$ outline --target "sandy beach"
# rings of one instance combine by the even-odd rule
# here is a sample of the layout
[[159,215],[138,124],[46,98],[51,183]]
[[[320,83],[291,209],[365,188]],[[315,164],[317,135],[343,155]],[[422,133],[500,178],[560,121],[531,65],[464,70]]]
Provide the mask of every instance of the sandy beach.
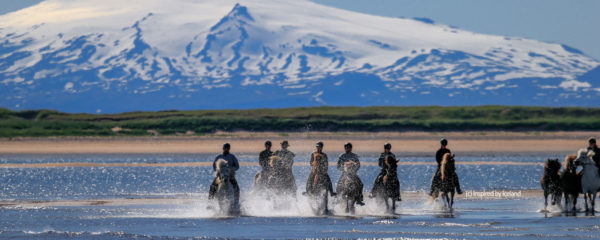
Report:
[[247,132],[221,132],[210,135],[186,137],[135,137],[112,138],[90,137],[55,138],[26,138],[0,139],[0,154],[93,154],[130,153],[134,154],[147,153],[214,153],[220,151],[222,143],[227,142],[232,143],[232,152],[243,153],[253,153],[261,151],[265,140],[270,138],[274,143],[274,148],[278,148],[279,142],[283,140],[289,140],[291,150],[295,152],[309,152],[313,150],[315,142],[319,140],[325,142],[325,151],[342,151],[344,143],[349,141],[353,143],[355,152],[380,152],[384,143],[389,141],[393,146],[393,151],[414,155],[430,154],[439,147],[439,138],[446,137],[450,142],[449,147],[455,152],[459,152],[463,154],[488,154],[508,152],[519,153],[532,153],[551,152],[569,154],[574,153],[577,149],[586,147],[587,139],[593,136],[600,136],[600,132],[444,132],[440,133],[428,132],[394,132],[390,133],[348,132],[305,132],[283,133],[263,132],[259,133]]

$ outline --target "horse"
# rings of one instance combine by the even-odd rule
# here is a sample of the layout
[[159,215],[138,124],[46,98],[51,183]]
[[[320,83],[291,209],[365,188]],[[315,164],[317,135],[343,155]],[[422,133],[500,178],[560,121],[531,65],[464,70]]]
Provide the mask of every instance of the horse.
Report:
[[560,176],[561,184],[561,191],[563,192],[564,196],[565,209],[568,211],[576,212],[576,208],[577,200],[578,196],[582,189],[581,182],[581,175],[576,172],[577,165],[576,167],[575,162],[577,156],[570,155],[565,157],[565,165],[563,170]]
[[439,192],[441,192],[442,198],[445,204],[448,209],[452,209],[453,207],[455,191],[456,186],[455,185],[456,180],[454,155],[448,153],[444,154],[442,159],[440,171],[441,175],[439,187]]
[[271,156],[269,162],[271,173],[268,178],[267,183],[268,188],[274,191],[274,193],[278,194],[295,195],[297,189],[294,178],[292,170],[292,166],[284,161],[285,160],[278,156]]
[[307,193],[312,200],[316,202],[317,207],[313,209],[317,215],[325,215],[329,214],[328,205],[328,187],[331,183],[327,173],[328,167],[328,163],[322,154],[316,153],[315,152],[313,161],[311,162],[312,170],[309,178],[313,177],[312,185],[308,186]]
[[338,182],[337,189],[339,196],[345,205],[345,212],[353,214],[355,213],[355,204],[359,199],[361,195],[361,189],[357,181],[358,177],[357,172],[359,168],[359,164],[354,161],[349,161],[343,164],[344,171]]
[[561,165],[558,159],[547,159],[544,165],[544,172],[540,182],[541,186],[543,190],[544,198],[544,210],[546,210],[548,203],[548,195],[551,195],[551,204],[553,205],[560,204],[560,200],[562,196],[561,187],[561,180],[559,174],[560,169]]
[[228,215],[237,215],[239,212],[239,199],[236,199],[235,194],[235,189],[231,181],[234,176],[233,172],[229,169],[228,162],[223,159],[218,159],[216,163],[216,170],[215,174],[217,178],[217,190],[215,196],[218,202],[221,213]]
[[[394,158],[389,155],[385,157],[384,163],[386,164],[385,175],[383,176],[382,183],[375,186],[374,192],[377,199],[384,202],[386,206],[386,211],[394,213],[396,209],[396,201],[400,201],[400,190],[399,192],[400,184],[397,175],[397,165],[398,161]],[[391,208],[389,202],[391,200]]]
[[595,211],[595,200],[597,191],[600,189],[600,176],[598,172],[598,169],[592,159],[595,153],[586,149],[579,149],[575,163],[577,166],[582,165],[583,167],[581,181],[582,191],[584,195],[586,213],[590,211],[588,207],[588,200],[591,201],[591,212],[594,213]]

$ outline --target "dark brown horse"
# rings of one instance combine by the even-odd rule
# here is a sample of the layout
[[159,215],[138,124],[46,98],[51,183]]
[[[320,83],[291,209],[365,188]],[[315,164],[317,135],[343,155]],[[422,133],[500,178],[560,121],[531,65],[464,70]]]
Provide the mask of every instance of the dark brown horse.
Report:
[[551,204],[553,205],[560,204],[560,200],[562,195],[561,186],[561,182],[559,174],[560,169],[561,165],[558,159],[547,159],[544,166],[544,173],[541,179],[541,186],[543,190],[544,194],[545,205],[544,209],[545,211],[548,205],[548,195],[551,195]]
[[[384,201],[386,206],[387,211],[395,212],[396,206],[396,201],[401,201],[400,196],[400,185],[397,174],[397,165],[398,161],[394,158],[389,155],[387,155],[384,162],[386,166],[385,173],[382,180],[380,184],[374,186],[374,193],[377,198]],[[391,208],[390,206],[390,202],[391,200]]]
[[581,180],[581,174],[576,172],[576,168],[575,161],[578,156],[570,155],[565,157],[565,166],[562,172],[560,177],[561,181],[561,189],[564,194],[564,199],[565,209],[574,213],[576,210],[577,199],[582,189]]
[[445,204],[447,208],[451,210],[453,206],[455,191],[456,186],[455,185],[456,180],[454,178],[456,177],[455,170],[455,164],[454,155],[450,154],[451,153],[447,153],[443,155],[443,159],[441,165],[440,174],[441,172],[441,178],[439,190],[440,191]]

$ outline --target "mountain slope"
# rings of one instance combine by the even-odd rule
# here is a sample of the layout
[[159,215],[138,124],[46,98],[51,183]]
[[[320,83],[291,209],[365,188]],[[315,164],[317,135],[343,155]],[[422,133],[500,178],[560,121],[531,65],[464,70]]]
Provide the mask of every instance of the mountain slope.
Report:
[[487,104],[568,105],[597,106],[600,99],[599,62],[568,46],[523,39],[479,34],[425,21],[379,17],[336,9],[305,1],[279,1],[255,0],[245,1],[137,0],[124,2],[115,0],[49,0],[32,7],[0,17],[0,101],[0,106],[16,109],[29,108],[51,108],[65,111],[106,112],[171,109],[280,107],[320,105],[466,105]]

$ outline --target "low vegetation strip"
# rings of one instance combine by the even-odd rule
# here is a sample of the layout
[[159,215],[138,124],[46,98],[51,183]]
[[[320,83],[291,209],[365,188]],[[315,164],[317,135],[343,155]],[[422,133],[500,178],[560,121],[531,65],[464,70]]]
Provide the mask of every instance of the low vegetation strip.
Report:
[[0,108],[0,137],[86,136],[133,136],[156,135],[200,135],[217,131],[279,131],[283,132],[298,131],[471,131],[499,130],[504,131],[563,131],[600,130],[600,108],[563,107],[559,108],[544,107],[488,106],[458,107],[381,107],[324,107],[273,109],[178,111],[134,112],[115,114],[72,114],[49,110],[12,111]]

